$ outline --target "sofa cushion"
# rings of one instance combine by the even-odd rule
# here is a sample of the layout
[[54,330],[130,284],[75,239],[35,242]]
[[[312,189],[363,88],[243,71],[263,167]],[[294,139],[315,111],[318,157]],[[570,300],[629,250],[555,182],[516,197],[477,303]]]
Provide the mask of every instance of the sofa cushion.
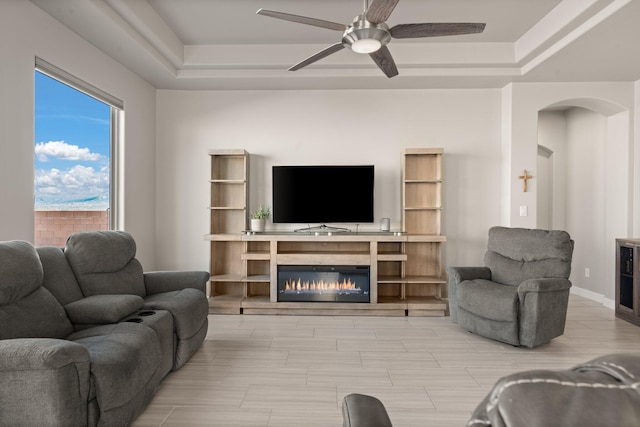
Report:
[[142,267],[139,261],[135,258],[136,248],[135,242],[131,235],[125,232],[112,230],[107,232],[100,231],[77,233],[70,236],[65,247],[64,252],[85,296],[101,294],[130,294],[142,296],[146,295]]
[[34,292],[10,305],[0,306],[0,339],[19,338],[63,338],[74,330],[72,325],[63,308],[48,290],[43,287],[38,287]]
[[456,294],[458,307],[478,316],[488,319],[498,321],[513,322],[517,320],[519,299],[516,286],[504,285],[492,281],[481,279],[475,280],[467,280],[460,283],[457,288]]
[[97,325],[115,323],[138,310],[143,306],[144,302],[141,296],[133,295],[94,295],[73,302],[64,306],[68,316],[74,324]]
[[42,285],[50,291],[53,295],[63,306],[69,303],[80,299],[84,297],[74,274],[70,267],[62,249],[57,247],[41,247],[36,249],[43,267],[44,275],[44,279]]
[[95,386],[95,393],[101,413],[113,408],[121,407],[149,389],[153,389],[158,384],[151,384],[152,379],[161,362],[161,353],[159,339],[154,330],[143,325],[132,323],[125,322],[116,324],[95,327],[76,332],[66,337],[71,341],[81,344],[90,352],[92,381]]
[[35,248],[27,242],[23,241],[0,242],[0,306],[11,304],[21,299],[35,291],[42,284],[43,276],[43,269]]
[[504,284],[517,285],[525,280],[535,278],[569,278],[573,248],[573,243],[567,232],[558,230],[548,231],[501,227],[493,227],[489,230],[488,249],[485,255],[485,265],[490,268],[492,274],[491,279],[496,282]]
[[0,242],[0,339],[41,337],[46,338],[62,338],[72,332],[73,328],[62,307],[49,291],[42,287],[43,272],[39,257],[34,247],[27,241]]
[[185,289],[147,296],[144,300],[144,308],[166,310],[170,312],[174,319],[174,328],[179,339],[188,338],[193,336],[202,328],[203,324],[207,319],[209,309],[207,299],[201,291],[191,288]]

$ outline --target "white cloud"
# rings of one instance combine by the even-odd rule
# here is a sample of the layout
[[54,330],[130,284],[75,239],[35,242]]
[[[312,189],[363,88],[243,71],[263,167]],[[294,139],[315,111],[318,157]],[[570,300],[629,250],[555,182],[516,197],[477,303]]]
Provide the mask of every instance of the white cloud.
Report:
[[47,170],[35,170],[35,192],[36,200],[65,201],[70,201],[97,197],[101,199],[108,199],[109,191],[109,168],[105,167],[97,171],[90,167],[86,167],[81,165],[77,165],[65,171],[54,168]]
[[68,144],[63,141],[38,142],[35,147],[35,154],[39,161],[44,162],[48,161],[49,157],[53,157],[64,160],[79,161],[99,161],[102,157],[100,154],[91,152],[88,148],[81,148],[76,145],[72,145]]

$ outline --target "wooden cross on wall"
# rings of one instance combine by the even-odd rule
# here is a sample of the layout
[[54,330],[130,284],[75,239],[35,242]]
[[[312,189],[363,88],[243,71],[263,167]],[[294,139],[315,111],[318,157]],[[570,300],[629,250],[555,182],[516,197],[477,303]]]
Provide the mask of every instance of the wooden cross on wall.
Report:
[[527,181],[528,179],[532,179],[533,177],[532,175],[528,175],[526,168],[523,173],[523,175],[519,176],[518,179],[522,179],[523,181],[523,192],[527,192]]

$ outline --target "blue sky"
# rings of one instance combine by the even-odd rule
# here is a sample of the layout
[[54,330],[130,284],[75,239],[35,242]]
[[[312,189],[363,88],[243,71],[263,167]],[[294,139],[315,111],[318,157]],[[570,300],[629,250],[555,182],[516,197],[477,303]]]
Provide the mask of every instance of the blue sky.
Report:
[[35,209],[106,209],[109,205],[109,160],[110,138],[110,106],[82,93],[43,74],[35,71]]

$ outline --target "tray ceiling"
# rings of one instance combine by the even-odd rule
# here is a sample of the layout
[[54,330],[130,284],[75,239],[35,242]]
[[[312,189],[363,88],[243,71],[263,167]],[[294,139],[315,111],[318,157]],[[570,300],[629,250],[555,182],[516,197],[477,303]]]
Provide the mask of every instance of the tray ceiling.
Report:
[[346,49],[295,72],[287,71],[289,67],[339,40],[341,35],[334,31],[255,15],[259,7],[347,24],[364,9],[362,0],[30,0],[35,4],[91,43],[158,88],[171,89],[372,89],[457,88],[502,87],[510,82],[621,81],[640,81],[640,1],[626,0],[401,0],[387,22],[390,26],[400,23],[427,22],[486,22],[483,34],[404,40],[396,39],[389,45],[400,74],[392,79],[387,79],[369,58]]

